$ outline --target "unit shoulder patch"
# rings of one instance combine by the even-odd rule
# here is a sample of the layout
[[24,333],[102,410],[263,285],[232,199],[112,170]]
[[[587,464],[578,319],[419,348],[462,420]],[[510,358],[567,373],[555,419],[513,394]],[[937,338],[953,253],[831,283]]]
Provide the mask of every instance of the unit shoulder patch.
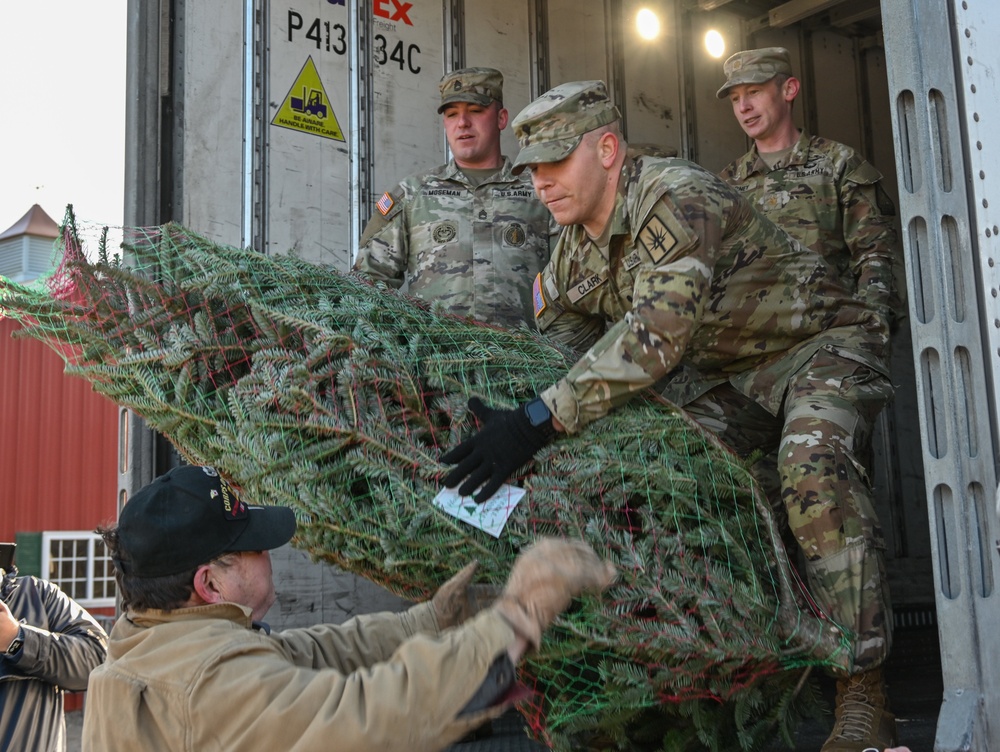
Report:
[[639,232],[637,241],[639,246],[645,251],[655,265],[661,262],[677,244],[677,239],[659,216],[654,214],[646,223]]

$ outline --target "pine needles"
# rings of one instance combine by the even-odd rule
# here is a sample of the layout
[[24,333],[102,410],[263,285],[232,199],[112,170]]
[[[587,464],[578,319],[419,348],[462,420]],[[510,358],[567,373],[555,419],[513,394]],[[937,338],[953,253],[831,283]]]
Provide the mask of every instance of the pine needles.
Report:
[[445,469],[438,457],[474,428],[465,401],[475,394],[491,405],[508,406],[524,401],[564,374],[575,355],[526,331],[514,333],[437,313],[425,304],[301,260],[220,246],[177,225],[128,233],[125,266],[103,252],[93,264],[83,257],[72,221],[67,222],[63,265],[43,289],[0,281],[0,314],[19,318],[26,334],[48,341],[67,358],[67,371],[90,380],[94,389],[141,415],[190,461],[217,466],[254,501],[292,506],[299,522],[296,546],[412,599],[422,599],[473,557],[480,561],[481,579],[500,585],[519,549],[541,534],[584,538],[621,569],[621,579],[603,598],[584,597],[557,624],[522,673],[540,693],[524,711],[535,732],[557,749],[755,749],[780,732],[787,738],[802,712],[814,710],[815,698],[794,667],[841,661],[847,649],[838,632],[799,608],[780,542],[744,464],[677,409],[654,397],[641,397],[576,436],[559,439],[540,453],[535,464],[517,480],[528,491],[498,540],[448,516],[432,505]]

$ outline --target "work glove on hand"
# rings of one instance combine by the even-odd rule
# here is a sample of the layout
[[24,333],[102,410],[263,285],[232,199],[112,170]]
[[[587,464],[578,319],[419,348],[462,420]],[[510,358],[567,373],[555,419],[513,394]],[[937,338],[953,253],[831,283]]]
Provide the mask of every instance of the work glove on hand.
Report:
[[518,635],[527,639],[535,649],[539,648],[542,633],[560,613],[568,607],[574,597],[584,592],[601,592],[615,580],[616,570],[610,562],[601,560],[590,546],[582,541],[553,538],[542,538],[519,555],[513,566],[507,583],[500,597],[493,606],[513,628]]
[[483,425],[480,431],[443,455],[440,460],[447,464],[458,464],[444,477],[443,484],[452,489],[461,482],[458,493],[466,497],[482,484],[482,489],[473,497],[476,503],[486,502],[517,469],[531,460],[556,434],[550,417],[545,425],[533,426],[523,404],[511,410],[495,410],[486,405],[476,396],[468,401],[469,408]]
[[479,563],[474,560],[453,576],[438,589],[431,600],[440,630],[444,630],[461,624],[467,619],[479,611],[483,607],[477,594],[476,587],[471,584]]

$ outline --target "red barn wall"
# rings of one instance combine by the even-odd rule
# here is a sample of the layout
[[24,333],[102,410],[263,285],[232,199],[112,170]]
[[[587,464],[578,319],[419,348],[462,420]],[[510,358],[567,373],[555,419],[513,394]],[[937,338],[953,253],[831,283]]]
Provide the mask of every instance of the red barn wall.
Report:
[[110,400],[94,392],[84,379],[65,375],[62,357],[37,340],[10,337],[20,325],[8,319],[0,319],[0,540],[14,540],[15,533],[51,530],[93,530],[96,525],[116,519],[118,410]]

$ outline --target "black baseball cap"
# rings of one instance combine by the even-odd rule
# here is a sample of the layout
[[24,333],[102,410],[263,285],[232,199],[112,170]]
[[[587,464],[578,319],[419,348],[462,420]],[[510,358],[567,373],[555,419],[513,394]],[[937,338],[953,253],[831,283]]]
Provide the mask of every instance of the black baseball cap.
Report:
[[177,574],[194,569],[225,553],[274,549],[288,542],[295,533],[296,523],[293,511],[289,507],[271,506],[251,506],[240,500],[232,487],[213,467],[185,465],[168,471],[134,494],[123,507],[118,523],[118,536],[125,560],[115,562],[128,576],[155,577]]

